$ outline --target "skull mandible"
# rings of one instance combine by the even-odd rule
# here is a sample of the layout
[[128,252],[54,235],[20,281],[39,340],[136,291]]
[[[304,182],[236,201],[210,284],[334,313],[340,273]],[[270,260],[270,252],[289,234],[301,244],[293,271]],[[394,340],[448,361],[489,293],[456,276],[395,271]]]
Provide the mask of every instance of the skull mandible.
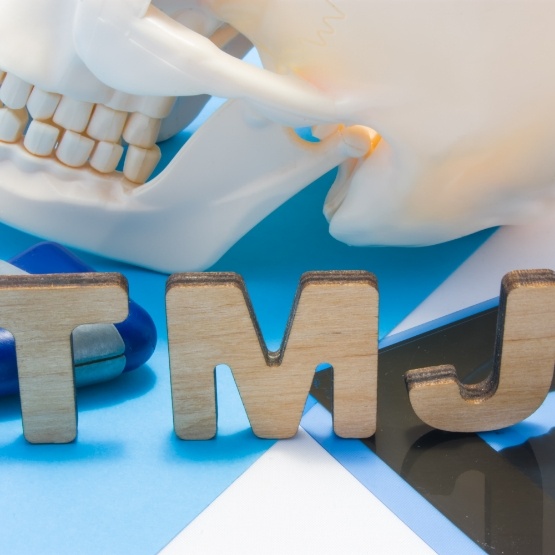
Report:
[[[336,164],[341,168],[324,206],[332,235],[350,244],[432,244],[496,225],[522,222],[548,211],[553,200],[555,166],[549,149],[555,134],[555,78],[550,53],[555,45],[551,24],[555,19],[555,2],[450,0],[397,3],[386,0],[304,0],[299,2],[236,0],[62,0],[3,0],[0,27],[0,67],[1,73],[0,152],[0,218],[13,225],[96,252],[162,270],[189,270],[207,267],[249,229],[288,198]],[[156,136],[167,136],[189,121],[202,104],[183,97],[204,93],[233,99],[204,124],[165,170],[142,186],[159,159]],[[265,70],[239,60],[251,41],[258,48]],[[306,143],[290,128],[312,124],[321,143]],[[113,172],[123,153],[121,137],[129,144],[122,173]],[[174,129],[164,134],[164,121],[171,112]]]

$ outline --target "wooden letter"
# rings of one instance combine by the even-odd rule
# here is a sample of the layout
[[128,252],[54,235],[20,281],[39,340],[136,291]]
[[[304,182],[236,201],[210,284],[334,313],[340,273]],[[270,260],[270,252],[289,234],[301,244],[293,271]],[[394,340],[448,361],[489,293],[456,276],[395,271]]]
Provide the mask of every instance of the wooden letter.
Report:
[[168,338],[170,351],[174,423],[176,434],[183,439],[209,439],[215,435],[217,426],[214,369],[219,364],[228,364],[231,368],[254,433],[262,438],[285,438],[293,436],[297,431],[316,366],[324,361],[332,364],[334,371],[334,431],[342,437],[367,437],[373,435],[376,426],[378,297],[375,278],[367,272],[306,273],[302,278],[280,352],[267,352],[243,281],[237,274],[176,274],[169,279],[167,287]]
[[488,378],[478,384],[464,385],[457,379],[455,367],[449,366],[440,366],[408,371],[405,378],[412,406],[419,418],[427,424],[442,430],[461,432],[472,432],[492,430],[510,426],[528,417],[541,405],[549,391],[552,380],[555,360],[555,273],[548,270],[513,271],[503,278],[500,299],[497,342],[495,347],[494,370]]
[[71,334],[74,328],[81,324],[118,322],[124,320],[128,311],[127,283],[124,277],[118,274],[91,273],[87,274],[19,275],[0,276],[0,326],[6,328],[15,336],[24,436],[31,443],[65,443],[73,441],[76,437],[77,425]]

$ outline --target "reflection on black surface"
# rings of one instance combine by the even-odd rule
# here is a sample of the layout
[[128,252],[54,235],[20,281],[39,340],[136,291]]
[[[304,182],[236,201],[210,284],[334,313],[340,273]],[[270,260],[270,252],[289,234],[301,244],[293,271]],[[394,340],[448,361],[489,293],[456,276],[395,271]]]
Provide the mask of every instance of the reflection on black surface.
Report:
[[[542,436],[531,438],[525,443],[521,445],[505,449],[502,452],[503,456],[525,474],[540,487],[542,487],[545,495],[549,495],[555,501],[555,428],[552,428],[548,433]],[[532,466],[529,464],[530,454],[534,457],[536,464]]]
[[[521,446],[497,452],[475,434],[455,434],[432,429],[421,422],[411,408],[402,376],[409,369],[442,364],[455,364],[462,380],[469,383],[481,380],[491,371],[496,325],[496,310],[490,310],[457,323],[387,348],[380,351],[378,397],[378,428],[375,436],[363,442],[473,540],[489,553],[555,554],[555,432],[531,439]],[[332,402],[332,369],[317,373],[311,393],[329,410]]]
[[[544,499],[543,530],[544,546],[543,553],[555,553],[555,521],[552,508],[555,502],[555,428],[552,428],[548,433],[541,436],[532,438],[522,445],[504,449],[501,453],[505,459],[512,463],[518,470],[522,472],[539,487],[543,490]],[[529,464],[532,457],[536,464]]]
[[[468,535],[489,552],[538,554],[543,552],[544,495],[541,488],[491,448],[477,436],[445,433],[433,430],[415,443],[409,450],[401,469],[400,474]],[[478,481],[482,492],[469,498],[467,488],[472,488]],[[528,466],[538,467],[532,452],[528,452]],[[552,502],[546,509],[550,514],[551,521],[555,522],[555,510]],[[458,481],[470,477],[464,487],[456,487]],[[481,517],[481,523],[476,520],[477,516]]]

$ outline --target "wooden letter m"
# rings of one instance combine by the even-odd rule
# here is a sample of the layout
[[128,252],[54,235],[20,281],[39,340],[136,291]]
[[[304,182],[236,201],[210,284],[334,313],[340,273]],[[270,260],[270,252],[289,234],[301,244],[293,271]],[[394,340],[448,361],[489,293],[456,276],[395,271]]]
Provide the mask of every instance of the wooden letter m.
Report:
[[243,280],[237,274],[223,273],[175,274],[168,281],[166,295],[175,434],[184,439],[209,439],[215,435],[217,426],[215,380],[215,368],[219,363],[230,366],[254,433],[262,438],[287,438],[296,434],[316,366],[323,362],[331,363],[334,373],[334,431],[338,436],[352,438],[368,437],[374,434],[376,425],[378,296],[375,277],[366,272],[340,272],[309,273],[302,276],[281,348],[276,352],[268,352],[262,337]]

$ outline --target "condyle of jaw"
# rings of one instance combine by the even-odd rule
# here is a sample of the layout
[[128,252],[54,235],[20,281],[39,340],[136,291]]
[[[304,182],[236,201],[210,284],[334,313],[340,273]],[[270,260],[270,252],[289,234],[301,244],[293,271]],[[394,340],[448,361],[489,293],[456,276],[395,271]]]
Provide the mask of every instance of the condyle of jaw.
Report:
[[[7,72],[0,90],[0,186],[0,218],[12,225],[102,254],[166,271],[205,269],[258,221],[325,171],[340,163],[341,169],[324,207],[332,235],[350,244],[430,244],[495,225],[522,222],[552,208],[555,170],[551,148],[555,135],[555,79],[553,62],[555,3],[535,1],[416,0],[402,3],[384,0],[303,0],[298,2],[241,0],[123,0],[119,3],[105,0],[3,0],[0,24],[0,70]],[[201,128],[161,174],[142,186],[160,156],[154,142],[168,114],[176,97],[180,97],[173,112],[183,126],[197,109],[182,96],[205,93],[232,99]],[[240,55],[246,51],[244,35],[257,47],[266,69],[255,68],[225,53]],[[288,126],[325,124],[314,131],[324,140],[317,144],[302,142]],[[130,145],[125,158],[123,175],[114,170],[122,155],[121,138]],[[228,47],[236,38],[239,30],[239,47]]]
[[555,160],[551,154],[555,131],[555,62],[549,54],[555,46],[555,35],[550,31],[555,20],[555,2],[525,1],[416,0],[408,2],[385,0],[326,0],[295,3],[295,16],[290,18],[288,2],[264,1],[264,13],[257,18],[255,2],[211,0],[217,12],[256,44],[266,67],[281,71],[291,70],[335,98],[340,121],[365,125],[374,129],[384,138],[372,156],[358,162],[353,171],[345,171],[348,188],[337,186],[328,199],[326,210],[332,235],[350,244],[426,244],[454,238],[486,227],[529,220],[552,208],[555,189]]

